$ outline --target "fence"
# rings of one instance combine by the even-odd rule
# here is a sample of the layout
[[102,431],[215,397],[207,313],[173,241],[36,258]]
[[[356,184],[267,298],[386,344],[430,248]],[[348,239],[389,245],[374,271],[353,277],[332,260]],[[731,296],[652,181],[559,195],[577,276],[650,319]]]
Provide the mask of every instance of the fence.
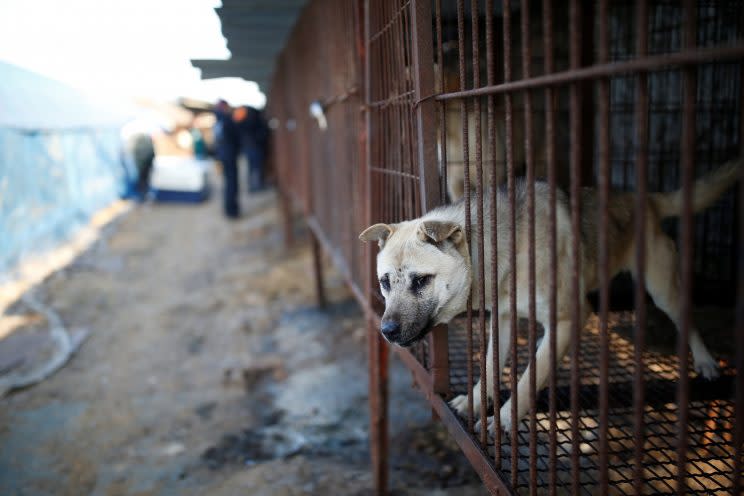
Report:
[[[432,329],[416,346],[394,349],[410,369],[440,420],[445,424],[492,493],[634,494],[684,492],[742,494],[744,387],[735,372],[744,368],[744,266],[741,262],[744,180],[701,215],[694,215],[694,179],[744,154],[744,10],[741,2],[529,2],[385,0],[371,1],[315,0],[305,9],[278,63],[270,93],[269,113],[280,122],[273,145],[286,212],[292,203],[303,212],[313,234],[315,274],[322,302],[321,246],[344,275],[368,317],[372,459],[379,493],[387,488],[387,346],[378,331],[385,303],[375,275],[376,246],[362,246],[355,237],[368,225],[414,219],[461,193],[462,225],[473,260],[471,300],[462,316]],[[708,382],[691,369],[714,375],[699,363],[701,343],[692,321],[702,326],[704,341],[719,343],[721,377]],[[656,225],[659,215],[655,192],[679,189],[679,220]],[[585,285],[597,285],[596,312],[586,321]],[[637,277],[611,286],[612,270],[628,267]],[[500,409],[512,397],[504,413],[519,419],[502,432]],[[488,315],[492,316],[493,353],[486,353]],[[485,425],[494,414],[494,436],[474,426]],[[488,370],[502,371],[478,387],[473,388]],[[614,250],[627,240],[623,266]],[[462,418],[446,402],[457,395]],[[647,304],[647,291],[664,311]],[[719,306],[703,315],[703,305],[713,302]],[[537,373],[524,373],[537,361]]]

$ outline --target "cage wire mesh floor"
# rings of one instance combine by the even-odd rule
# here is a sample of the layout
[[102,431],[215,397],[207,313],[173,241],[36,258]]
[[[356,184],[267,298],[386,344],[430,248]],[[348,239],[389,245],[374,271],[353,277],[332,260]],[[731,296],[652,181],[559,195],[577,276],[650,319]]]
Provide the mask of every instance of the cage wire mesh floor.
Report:
[[[734,415],[733,391],[736,371],[725,365],[719,380],[709,381],[692,377],[690,383],[687,466],[689,490],[706,494],[729,493],[731,486],[734,448],[732,443]],[[676,489],[677,409],[676,396],[679,362],[676,356],[654,351],[644,351],[645,407],[643,417],[644,467],[643,494],[673,493]],[[635,366],[632,340],[633,312],[612,312],[608,320],[610,360],[608,366],[609,377],[608,474],[611,494],[634,494],[635,445],[633,399]],[[589,320],[581,337],[579,370],[580,382],[578,422],[579,428],[579,482],[582,494],[597,494],[599,482],[599,359],[600,355],[599,320],[594,314]],[[571,361],[569,353],[558,366],[556,406],[556,484],[559,491],[572,489],[571,465],[572,439],[570,400],[570,381]],[[467,390],[467,335],[465,318],[461,318],[449,327],[450,386],[452,395],[466,394]],[[549,486],[550,421],[547,386],[537,393],[537,487],[542,490]],[[529,421],[527,416],[518,423],[517,493],[529,487]],[[506,480],[511,480],[511,441],[509,435],[502,435],[501,467],[497,467]],[[522,320],[518,335],[518,371],[520,376],[528,361],[526,322]],[[473,317],[473,383],[478,381],[480,349],[477,315]],[[501,381],[501,405],[508,398],[511,368],[508,362]],[[494,459],[494,440],[489,438],[488,452],[492,463]]]

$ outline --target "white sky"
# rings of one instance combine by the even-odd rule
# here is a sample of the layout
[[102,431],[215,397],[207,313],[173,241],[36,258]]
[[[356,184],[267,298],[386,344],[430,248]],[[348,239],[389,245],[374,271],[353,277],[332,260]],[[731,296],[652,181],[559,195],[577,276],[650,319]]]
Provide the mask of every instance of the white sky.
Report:
[[221,4],[218,0],[0,0],[0,60],[34,71],[98,96],[148,97],[166,101],[185,96],[211,101],[223,97],[233,105],[248,104],[262,107],[266,99],[254,83],[235,78],[200,81],[200,71],[191,66],[189,59],[227,59],[230,55],[220,29],[220,21],[213,9]]

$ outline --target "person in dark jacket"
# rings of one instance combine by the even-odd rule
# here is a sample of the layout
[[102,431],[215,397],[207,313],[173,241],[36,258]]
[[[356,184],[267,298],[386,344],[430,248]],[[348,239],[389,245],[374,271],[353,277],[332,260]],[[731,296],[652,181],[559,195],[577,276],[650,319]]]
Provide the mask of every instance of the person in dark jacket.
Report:
[[150,181],[155,155],[154,145],[152,137],[148,134],[142,133],[138,133],[132,137],[130,145],[132,156],[138,172],[136,187],[136,196],[141,201],[146,199],[150,188]]
[[224,214],[229,218],[235,219],[239,217],[240,211],[238,196],[238,183],[237,158],[240,147],[240,141],[237,127],[232,118],[232,111],[228,103],[220,99],[215,106],[214,111],[216,118],[214,129],[214,138],[215,154],[222,165],[224,181]]
[[264,175],[265,177],[264,164],[266,158],[269,130],[265,120],[261,112],[257,109],[248,106],[244,106],[236,110],[234,117],[238,127],[240,139],[240,144],[242,152],[244,153],[248,163],[248,186],[249,192],[253,192],[258,191],[264,188],[265,184]]

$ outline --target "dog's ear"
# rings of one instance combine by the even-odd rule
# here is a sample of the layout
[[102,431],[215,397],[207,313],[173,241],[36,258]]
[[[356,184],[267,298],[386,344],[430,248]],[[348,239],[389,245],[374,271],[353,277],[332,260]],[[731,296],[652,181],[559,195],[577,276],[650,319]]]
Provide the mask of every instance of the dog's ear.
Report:
[[460,245],[464,238],[463,231],[460,225],[456,223],[447,221],[439,221],[432,220],[420,222],[417,234],[420,240],[429,243],[439,243],[448,239],[456,246]]
[[359,235],[359,239],[364,242],[377,241],[381,250],[382,249],[386,240],[394,231],[393,226],[387,224],[379,223],[369,227]]

